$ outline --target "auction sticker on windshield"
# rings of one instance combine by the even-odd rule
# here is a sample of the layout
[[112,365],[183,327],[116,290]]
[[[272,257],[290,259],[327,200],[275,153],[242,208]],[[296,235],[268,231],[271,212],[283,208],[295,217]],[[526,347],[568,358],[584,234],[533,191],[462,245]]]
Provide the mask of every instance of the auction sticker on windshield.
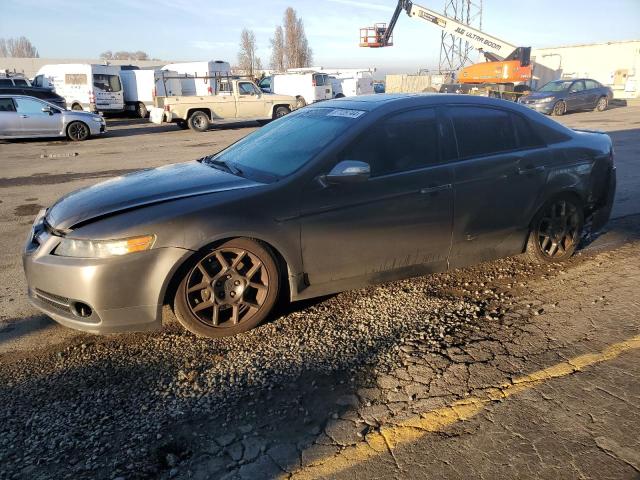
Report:
[[326,115],[329,116],[343,117],[352,118],[357,118],[367,112],[363,111],[355,110],[339,109],[335,109],[330,112]]

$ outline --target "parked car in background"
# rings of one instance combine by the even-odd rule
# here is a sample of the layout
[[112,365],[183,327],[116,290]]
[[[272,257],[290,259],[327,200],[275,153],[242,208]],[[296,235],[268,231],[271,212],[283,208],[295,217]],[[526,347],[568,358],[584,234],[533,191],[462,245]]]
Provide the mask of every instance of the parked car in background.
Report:
[[263,78],[259,83],[259,87],[263,92],[275,94],[292,96],[296,98],[298,108],[320,101],[327,100],[333,98],[333,91],[329,74],[306,70],[300,71],[291,71],[287,73],[277,74]]
[[519,99],[520,103],[541,113],[560,116],[569,111],[573,111],[589,109],[600,111],[606,110],[610,100],[614,97],[611,89],[592,79],[567,79],[551,81],[534,92],[523,96]]
[[215,61],[175,63],[166,65],[161,69],[174,72],[182,76],[181,80],[181,85],[182,95],[189,96],[197,95],[202,96],[215,94],[212,81],[212,77],[228,76],[231,72],[230,63],[217,60]]
[[69,108],[76,111],[103,112],[124,112],[124,96],[118,67],[93,64],[49,64],[40,68],[33,81],[34,86],[53,89],[59,95],[65,98],[66,103]]
[[386,90],[385,85],[384,83],[380,82],[374,82],[374,93],[379,94],[384,94]]
[[300,109],[261,128],[220,152],[192,162],[164,166],[112,179],[66,195],[36,218],[23,254],[29,298],[36,307],[68,327],[99,333],[160,328],[164,303],[171,304],[181,325],[197,334],[216,338],[245,331],[263,322],[282,294],[293,301],[392,280],[431,273],[525,252],[535,261],[545,263],[562,262],[573,255],[586,223],[595,231],[605,224],[612,208],[616,178],[611,138],[603,133],[575,131],[515,103],[490,98],[455,95],[373,95],[323,102]]
[[31,83],[27,79],[22,76],[7,76],[3,73],[0,77],[0,87],[30,87]]
[[264,122],[284,116],[296,108],[296,99],[290,96],[267,94],[263,93],[251,80],[224,78],[217,79],[212,83],[214,95],[196,96],[176,96],[156,97],[156,107],[151,111],[150,120],[155,123],[171,122],[175,123],[181,128],[190,128],[195,131],[202,132],[206,131],[212,123],[235,121],[255,121]]
[[20,95],[10,95],[0,94],[0,139],[51,137],[66,137],[73,141],[83,141],[94,135],[99,135],[106,132],[106,125],[103,117],[96,114],[67,110],[52,104],[30,96]]
[[67,108],[65,99],[51,90],[46,88],[42,88],[30,86],[16,86],[4,87],[0,86],[0,95],[22,95],[31,96],[53,104],[63,109]]
[[352,97],[362,95],[366,95],[374,93],[373,71],[361,69],[326,69],[324,68],[317,71],[328,74],[331,82],[333,94],[333,98]]
[[142,69],[131,69],[129,70],[121,70],[120,75],[122,82],[126,110],[135,112],[138,117],[143,118],[147,117],[148,113],[154,106],[155,96],[178,96],[182,95],[181,81],[177,77],[178,73],[166,70]]

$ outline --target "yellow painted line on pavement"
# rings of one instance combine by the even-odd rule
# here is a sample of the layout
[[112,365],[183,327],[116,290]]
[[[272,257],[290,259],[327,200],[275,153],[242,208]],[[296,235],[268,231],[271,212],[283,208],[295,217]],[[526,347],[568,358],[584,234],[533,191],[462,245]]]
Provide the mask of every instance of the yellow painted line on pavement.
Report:
[[367,434],[364,442],[343,450],[336,455],[320,459],[311,465],[294,472],[291,479],[312,479],[330,477],[372,458],[387,453],[393,454],[393,450],[400,445],[413,442],[430,433],[438,432],[460,421],[468,420],[478,414],[488,405],[533,388],[547,381],[567,376],[590,366],[616,358],[624,352],[640,348],[640,335],[609,346],[600,352],[581,355],[514,380],[497,387],[492,387],[484,390],[483,394],[463,399],[446,406],[419,415],[392,425],[381,427],[379,431]]

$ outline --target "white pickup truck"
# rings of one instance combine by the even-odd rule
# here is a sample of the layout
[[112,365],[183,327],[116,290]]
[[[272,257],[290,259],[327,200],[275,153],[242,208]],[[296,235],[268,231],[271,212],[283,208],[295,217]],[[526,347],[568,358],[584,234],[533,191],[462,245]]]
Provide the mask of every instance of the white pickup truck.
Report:
[[252,81],[239,79],[224,79],[217,82],[215,95],[199,96],[173,96],[155,97],[155,103],[156,107],[151,111],[150,120],[155,123],[172,122],[177,124],[180,128],[190,128],[195,131],[202,132],[207,130],[212,123],[231,121],[235,120],[242,121],[252,120],[263,122],[281,117],[289,113],[296,108],[296,98],[291,96],[266,94],[259,89]]

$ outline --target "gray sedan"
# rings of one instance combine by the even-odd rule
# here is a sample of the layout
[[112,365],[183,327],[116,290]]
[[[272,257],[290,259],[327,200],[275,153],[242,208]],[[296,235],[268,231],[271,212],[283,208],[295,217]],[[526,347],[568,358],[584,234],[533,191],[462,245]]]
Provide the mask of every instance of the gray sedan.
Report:
[[546,84],[538,90],[520,98],[519,102],[541,113],[559,116],[563,115],[567,112],[587,109],[599,111],[606,110],[610,101],[614,97],[611,89],[592,79],[570,79],[553,81]]
[[0,139],[52,137],[66,137],[73,141],[80,141],[88,139],[91,135],[99,135],[106,132],[106,124],[104,118],[96,114],[66,110],[40,99],[24,95],[0,95]]
[[606,134],[571,130],[520,105],[496,99],[456,95],[374,95],[322,102],[299,110],[273,122],[222,151],[199,160],[152,169],[117,178],[68,194],[37,217],[22,256],[32,303],[65,326],[98,333],[158,328],[162,323],[162,306],[169,303],[183,326],[198,334],[213,337],[235,334],[255,327],[269,315],[278,299],[299,300],[382,282],[440,271],[524,252],[536,262],[561,262],[573,255],[585,225],[597,231],[607,221],[612,206],[616,180],[611,139]]

